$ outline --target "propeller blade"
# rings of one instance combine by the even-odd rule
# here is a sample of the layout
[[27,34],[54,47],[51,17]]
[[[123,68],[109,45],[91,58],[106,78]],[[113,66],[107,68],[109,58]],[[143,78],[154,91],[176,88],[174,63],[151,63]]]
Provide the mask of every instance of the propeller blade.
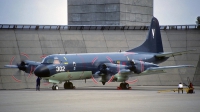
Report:
[[18,66],[16,65],[4,65],[4,67],[9,68],[18,68]]
[[114,74],[109,80],[107,83],[109,84],[109,83],[113,81],[114,77]]
[[21,53],[21,60],[24,61],[30,58],[29,57],[26,53],[25,53]]
[[137,82],[139,80],[137,79],[131,81],[127,80],[126,83],[133,84]]
[[92,81],[96,84],[98,84],[98,81],[92,76],[91,75]]
[[22,81],[18,79],[20,78],[16,78],[16,76],[20,76],[21,75],[21,71],[19,69],[17,72],[16,71],[14,75],[12,75],[12,77],[16,82],[20,82]]
[[19,70],[12,75],[12,78],[17,82],[21,82],[21,80],[18,80],[20,79],[15,77],[21,77],[21,70],[24,71],[27,69],[27,64],[25,63],[25,59],[26,61],[29,57],[27,54],[23,53],[20,54],[21,58],[21,62],[19,63],[16,62],[15,56],[12,57],[10,61],[10,65],[4,65],[4,67],[9,68],[18,68]]

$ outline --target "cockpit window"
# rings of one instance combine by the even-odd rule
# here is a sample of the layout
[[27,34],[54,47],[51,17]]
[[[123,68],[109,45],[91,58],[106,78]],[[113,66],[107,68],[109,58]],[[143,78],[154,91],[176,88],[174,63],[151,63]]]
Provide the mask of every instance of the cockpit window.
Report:
[[53,64],[60,64],[60,60],[56,57],[54,57],[54,61]]
[[52,57],[45,57],[47,58],[43,59],[42,63],[52,64],[54,62],[54,58]]
[[61,62],[58,57],[48,56],[50,57],[45,57],[47,58],[43,59],[42,63],[49,64],[60,64]]

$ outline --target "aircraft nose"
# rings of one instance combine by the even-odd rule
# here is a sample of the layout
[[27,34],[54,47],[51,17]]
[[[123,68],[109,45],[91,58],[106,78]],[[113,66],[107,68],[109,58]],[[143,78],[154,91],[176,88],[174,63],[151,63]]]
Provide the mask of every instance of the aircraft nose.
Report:
[[39,65],[38,68],[37,66],[34,72],[35,75],[39,77],[49,77],[50,73],[50,70],[46,67],[48,66],[43,65]]

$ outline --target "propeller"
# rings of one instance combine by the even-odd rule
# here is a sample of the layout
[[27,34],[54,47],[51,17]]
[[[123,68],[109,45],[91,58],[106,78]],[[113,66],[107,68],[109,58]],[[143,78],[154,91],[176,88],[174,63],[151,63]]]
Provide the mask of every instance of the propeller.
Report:
[[129,64],[127,68],[135,73],[137,72],[136,66],[136,62],[133,60],[129,60]]
[[101,80],[100,83],[101,81],[104,86],[106,82],[110,83],[110,81],[111,83],[114,78],[113,74],[112,76],[112,71],[109,67],[108,68],[106,64],[101,64],[103,65],[99,65],[98,69],[99,67],[99,71],[97,71],[94,75],[94,77],[99,78],[97,77],[101,77]]
[[[13,74],[12,77],[16,82],[21,82],[20,78],[21,80],[21,73],[22,75],[21,71],[24,71],[24,76],[28,68],[28,63],[27,65],[26,61],[29,57],[27,54],[23,53],[21,53],[20,56],[21,60],[20,63],[17,63],[15,59],[15,56],[12,57],[10,61],[10,65],[5,65],[5,67],[10,68],[16,68],[19,70]],[[27,76],[30,77],[31,76],[34,70],[34,67],[29,68],[31,69],[31,71],[29,75]]]
[[94,74],[100,76],[107,75],[108,74],[109,68],[106,68],[108,67],[104,64],[100,65],[99,66],[99,71],[98,71]]
[[109,70],[105,64],[101,64],[103,65],[99,65],[98,69],[99,67],[99,71],[98,71],[94,74],[93,74],[92,78],[94,83],[98,84],[96,83],[99,83],[97,81],[100,76],[103,84],[104,86],[105,82],[105,81],[102,80],[105,79],[106,75],[107,77],[108,71]]

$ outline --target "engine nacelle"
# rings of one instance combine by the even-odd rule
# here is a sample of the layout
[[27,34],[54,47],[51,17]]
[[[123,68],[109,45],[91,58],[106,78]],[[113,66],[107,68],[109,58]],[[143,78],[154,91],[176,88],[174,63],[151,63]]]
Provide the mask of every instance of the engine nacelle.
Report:
[[159,67],[159,66],[155,64],[142,61],[132,61],[128,67],[129,69],[135,73],[139,74],[147,69],[151,67]]

